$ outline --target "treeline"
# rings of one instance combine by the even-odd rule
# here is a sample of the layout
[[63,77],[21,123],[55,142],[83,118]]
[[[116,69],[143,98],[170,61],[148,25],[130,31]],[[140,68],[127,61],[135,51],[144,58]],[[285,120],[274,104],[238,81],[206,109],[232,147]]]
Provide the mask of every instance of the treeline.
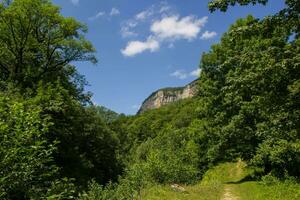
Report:
[[106,121],[111,121],[116,117],[114,113],[105,114],[106,118],[101,115],[103,108],[98,108],[90,105],[90,94],[84,92],[85,81],[84,77],[77,73],[74,62],[79,61],[85,61],[96,62],[94,55],[95,50],[90,42],[84,38],[86,27],[72,18],[65,18],[60,13],[60,9],[47,0],[16,0],[12,1],[1,1],[0,6],[0,199],[74,199],[78,193],[87,187],[89,181],[95,179],[100,185],[117,180],[121,167],[118,163],[116,153],[119,142],[117,135],[107,126]]
[[[199,94],[195,98],[182,101],[135,116],[119,115],[102,107],[92,106],[89,93],[84,92],[85,79],[77,73],[73,61],[87,61],[96,62],[94,55],[95,49],[84,37],[87,28],[73,19],[63,17],[58,8],[46,0],[16,0],[1,2],[0,10],[0,199],[107,199],[116,200],[141,198],[141,192],[147,185],[171,183],[193,183],[199,180],[208,169],[220,162],[242,159],[250,165],[263,170],[263,174],[283,179],[292,177],[299,180],[300,150],[300,44],[299,34],[300,26],[300,2],[296,0],[286,0],[286,7],[274,15],[259,19],[249,16],[244,19],[239,19],[222,37],[220,43],[212,46],[210,51],[202,55],[200,66]],[[228,6],[236,4],[267,3],[267,0],[220,0],[209,3],[210,11],[218,10],[226,11]]]

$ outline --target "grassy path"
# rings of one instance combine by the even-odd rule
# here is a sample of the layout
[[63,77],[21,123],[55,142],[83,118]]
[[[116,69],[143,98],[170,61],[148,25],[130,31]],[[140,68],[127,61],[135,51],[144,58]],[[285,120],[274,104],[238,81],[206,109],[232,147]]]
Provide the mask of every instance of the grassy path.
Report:
[[142,200],[296,200],[300,199],[300,184],[292,183],[285,183],[279,182],[272,185],[266,185],[259,183],[261,182],[246,180],[245,178],[254,172],[252,170],[247,168],[245,164],[241,161],[234,163],[224,163],[217,166],[207,172],[199,184],[187,186],[182,186],[185,188],[185,192],[176,192],[168,185],[159,185],[149,188],[143,192]]
[[[244,165],[241,160],[239,160],[234,167],[230,169],[230,176],[229,176],[232,182],[234,181],[238,181],[243,178],[243,171]],[[235,189],[232,185],[228,184],[224,184],[224,190],[223,194],[221,198],[221,200],[239,200],[240,198],[236,195],[234,191]]]
[[233,191],[233,187],[232,187],[229,185],[225,185],[224,188],[224,192],[221,198],[223,200],[238,200],[239,198],[235,195],[234,195],[232,191]]

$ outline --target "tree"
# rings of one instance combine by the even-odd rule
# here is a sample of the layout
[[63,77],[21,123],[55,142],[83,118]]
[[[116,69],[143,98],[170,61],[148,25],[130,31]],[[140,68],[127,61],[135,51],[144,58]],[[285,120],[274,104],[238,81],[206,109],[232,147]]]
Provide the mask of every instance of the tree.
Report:
[[78,190],[83,189],[93,177],[99,183],[104,184],[111,180],[115,180],[119,171],[115,152],[118,145],[118,140],[112,132],[92,108],[85,108],[90,99],[90,94],[83,93],[86,82],[84,77],[77,73],[74,62],[79,61],[89,61],[96,63],[96,59],[94,55],[95,50],[90,42],[85,39],[84,35],[88,29],[74,19],[62,16],[58,7],[53,5],[50,0],[15,0],[13,1],[1,1],[0,6],[0,91],[11,92],[15,87],[25,100],[40,108],[41,115],[48,116],[50,121],[54,125],[49,127],[44,135],[46,141],[50,144],[57,142],[56,149],[51,155],[56,166],[60,168],[58,177],[76,178],[75,182]]
[[[210,117],[211,125],[219,135],[218,153],[215,155],[220,155],[224,158],[234,158],[238,156],[264,168],[266,173],[272,172],[276,175],[281,177],[285,174],[299,176],[299,170],[295,170],[299,164],[299,114],[297,89],[300,77],[299,70],[299,12],[299,1],[287,0],[286,7],[273,16],[268,16],[261,20],[250,17],[236,22],[222,38],[220,44],[213,46],[211,51],[203,55],[201,63],[202,71],[200,85],[200,96],[207,99],[211,111],[204,118]],[[226,12],[228,6],[238,3],[244,5],[251,3],[264,3],[268,1],[231,1],[222,0],[211,2],[209,6],[212,11],[219,9]]]
[[[296,34],[296,37],[299,37],[300,27],[300,2],[297,0],[285,0],[286,7],[281,10],[275,15],[270,17],[268,21],[272,21],[271,26],[278,26],[276,27],[282,26],[287,27],[291,32]],[[266,5],[268,2],[268,0],[211,0],[208,5],[211,12],[213,12],[217,10],[222,10],[220,11],[226,12],[229,6],[229,5],[233,6],[237,4],[242,5],[247,5],[251,3],[253,4],[253,5],[258,3],[261,4]]]
[[121,115],[122,114],[119,114],[103,106],[92,106],[96,111],[98,116],[102,118],[103,121],[109,124],[117,120]]
[[74,67],[70,64],[75,61],[91,61],[95,64],[96,60],[93,54],[95,50],[90,42],[85,39],[83,34],[87,31],[86,27],[72,18],[65,18],[60,13],[60,9],[52,4],[49,0],[16,0],[6,3],[0,3],[0,80],[4,86],[11,82],[22,88],[35,88],[40,81],[47,83],[55,81],[59,78],[63,79],[67,76],[74,76]]
[[64,197],[64,199],[72,199],[71,197],[75,192],[71,182],[66,179],[64,181],[59,178],[59,169],[55,163],[53,157],[53,153],[57,150],[56,146],[56,142],[49,143],[46,137],[49,127],[53,125],[50,121],[49,116],[43,115],[39,106],[32,104],[32,102],[24,99],[19,95],[0,92],[0,179],[0,199],[39,199],[53,196],[60,197]]
[[265,5],[268,1],[269,0],[213,0],[208,4],[210,12],[211,11],[214,11],[218,9],[219,9],[224,12],[227,11],[227,10],[230,5],[233,6],[237,4],[242,5],[247,5],[251,3],[253,4],[253,5],[258,3],[261,4]]

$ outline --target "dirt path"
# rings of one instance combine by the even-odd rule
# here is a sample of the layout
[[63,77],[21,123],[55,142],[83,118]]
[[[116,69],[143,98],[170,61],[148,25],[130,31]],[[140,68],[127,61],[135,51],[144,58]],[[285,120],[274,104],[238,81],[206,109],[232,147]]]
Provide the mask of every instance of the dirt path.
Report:
[[224,192],[222,196],[221,200],[238,200],[239,198],[233,194],[233,188],[229,185],[225,185],[224,188]]
[[[234,187],[233,186],[229,184],[225,184],[224,186],[224,190],[221,200],[238,200],[239,198],[239,197],[235,195],[233,191],[234,191]],[[235,179],[239,178],[241,176],[242,172],[243,164],[241,160],[239,160],[236,165],[235,168],[233,168],[231,172],[234,178]]]

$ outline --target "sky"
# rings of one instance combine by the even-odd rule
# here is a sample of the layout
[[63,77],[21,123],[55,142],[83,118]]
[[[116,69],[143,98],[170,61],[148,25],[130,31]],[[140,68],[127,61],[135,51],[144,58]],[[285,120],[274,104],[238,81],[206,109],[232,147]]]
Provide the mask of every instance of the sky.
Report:
[[85,89],[93,93],[92,99],[95,104],[104,106],[119,113],[135,114],[144,100],[153,92],[161,88],[183,86],[196,79],[200,71],[199,64],[203,53],[209,51],[211,45],[219,42],[222,35],[238,18],[243,18],[250,14],[258,18],[275,13],[284,6],[283,1],[279,0],[271,0],[267,6],[260,5],[243,7],[236,6],[231,8],[225,13],[219,12],[209,13],[207,5],[209,0],[87,0],[53,0],[53,4],[60,5],[62,14],[67,17],[72,17],[87,25],[89,30],[85,37],[93,44],[97,51],[96,56],[99,62],[95,65],[87,62],[80,62],[74,63],[80,73],[84,75],[89,84]]

